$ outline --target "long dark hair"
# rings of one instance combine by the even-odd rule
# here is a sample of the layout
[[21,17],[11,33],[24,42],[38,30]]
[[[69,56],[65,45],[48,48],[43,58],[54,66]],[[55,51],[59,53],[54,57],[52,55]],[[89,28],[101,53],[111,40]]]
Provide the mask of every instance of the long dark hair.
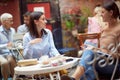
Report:
[[40,37],[37,30],[36,23],[35,25],[34,20],[39,20],[39,18],[45,13],[41,12],[32,12],[30,15],[30,23],[28,29],[30,33],[31,36],[34,37],[39,38]]
[[116,19],[117,18],[119,17],[120,20],[120,14],[119,9],[115,2],[113,1],[110,1],[106,2],[101,6],[108,11],[112,11],[111,10],[113,11],[112,17]]

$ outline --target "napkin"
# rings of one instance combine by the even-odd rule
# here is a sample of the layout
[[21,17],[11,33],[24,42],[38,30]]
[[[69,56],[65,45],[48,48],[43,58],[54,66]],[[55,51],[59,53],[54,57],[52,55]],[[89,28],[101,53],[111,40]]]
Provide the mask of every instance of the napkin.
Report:
[[19,66],[26,66],[38,64],[38,63],[37,59],[27,59],[23,60],[19,60],[17,64]]

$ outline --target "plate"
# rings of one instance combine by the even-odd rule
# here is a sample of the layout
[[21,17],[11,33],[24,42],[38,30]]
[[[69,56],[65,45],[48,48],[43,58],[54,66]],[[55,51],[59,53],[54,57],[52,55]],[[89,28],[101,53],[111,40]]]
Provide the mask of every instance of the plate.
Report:
[[45,67],[51,67],[51,64],[40,64],[40,67],[44,68]]

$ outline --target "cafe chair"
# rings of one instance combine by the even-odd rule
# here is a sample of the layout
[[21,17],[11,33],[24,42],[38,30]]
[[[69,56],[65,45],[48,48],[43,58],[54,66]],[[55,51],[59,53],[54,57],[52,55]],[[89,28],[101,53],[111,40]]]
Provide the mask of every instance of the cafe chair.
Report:
[[17,40],[19,41],[16,41],[14,45],[16,50],[17,50],[18,54],[17,55],[18,58],[23,59],[24,59],[23,52],[23,41],[21,40]]
[[[83,53],[84,41],[88,39],[97,39],[98,41],[97,47],[99,48],[100,46],[100,39],[101,33],[78,33],[77,36],[78,41],[79,39],[80,50],[78,52],[78,56],[79,58],[82,54]],[[88,45],[91,47],[92,50],[93,46]]]
[[87,39],[97,39],[98,41],[98,45],[97,46],[99,49],[100,45],[100,39],[101,33],[79,33],[78,35],[77,33],[77,38],[79,41],[80,46],[83,46],[84,45],[84,41]]
[[[120,78],[120,74],[119,76],[120,72],[120,70],[118,69],[120,69],[118,65],[119,65],[119,56],[120,58],[119,52],[117,53],[112,53],[118,56],[115,58],[110,55],[109,56],[104,54],[102,54],[98,55],[100,54],[96,54],[96,52],[94,53],[95,55],[92,61],[90,62],[88,62],[88,64],[92,64],[92,66],[93,66],[96,78],[95,80],[120,80],[117,78]],[[80,44],[80,47],[84,45],[84,41],[87,39],[97,39],[98,41],[98,43],[97,47],[100,48],[100,39],[101,33],[90,33],[92,34],[84,33],[79,33],[77,36],[78,39]],[[111,64],[115,64],[114,68],[111,70],[113,70],[112,74],[104,74],[106,73],[99,71],[102,70],[103,67],[110,65],[113,65]],[[96,65],[97,62],[98,66],[96,66],[100,68],[100,70],[97,69],[95,65]],[[101,59],[103,60],[98,60]]]
[[24,59],[23,54],[23,38],[24,34],[21,34],[17,33],[13,35],[13,44],[12,48],[9,49],[13,55],[16,59],[17,60]]
[[55,28],[55,30],[54,28],[52,32],[53,34],[54,42],[57,49],[60,53],[60,54],[64,54],[72,51],[75,51],[77,49],[68,47],[63,47],[62,42],[62,35],[61,28]]

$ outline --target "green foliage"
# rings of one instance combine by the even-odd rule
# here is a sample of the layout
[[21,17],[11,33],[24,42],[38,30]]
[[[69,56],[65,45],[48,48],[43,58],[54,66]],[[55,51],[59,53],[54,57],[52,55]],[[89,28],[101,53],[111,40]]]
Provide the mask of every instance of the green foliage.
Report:
[[[71,12],[67,13],[62,15],[62,18],[65,23],[66,27],[71,30],[72,30],[73,27],[77,25],[77,26],[81,27],[77,29],[81,29],[77,31],[84,32],[84,30],[87,26],[88,22],[88,17],[92,15],[91,11],[90,11],[89,7],[85,6],[81,7],[83,8],[79,8],[75,11],[74,9],[71,9]],[[73,13],[72,14],[72,12],[73,12]]]
[[82,15],[81,13],[79,25],[80,25],[80,30],[77,30],[79,31],[77,32],[84,33],[85,29],[87,28],[88,22],[88,17],[91,16],[92,16],[92,12],[90,11],[89,7],[85,6],[82,6],[81,11]]
[[80,24],[86,26],[87,26],[88,18],[88,17],[92,15],[92,13],[88,7],[87,6],[83,6],[81,9],[82,14],[80,18]]
[[71,30],[75,25],[73,21],[69,20],[66,20],[65,23],[66,23],[66,27]]
[[62,17],[65,22],[67,28],[71,30],[75,25],[74,21],[73,20],[73,16],[69,14],[64,14]]
[[80,19],[80,25],[85,26],[83,25],[87,25],[87,17],[85,16],[81,16]]

